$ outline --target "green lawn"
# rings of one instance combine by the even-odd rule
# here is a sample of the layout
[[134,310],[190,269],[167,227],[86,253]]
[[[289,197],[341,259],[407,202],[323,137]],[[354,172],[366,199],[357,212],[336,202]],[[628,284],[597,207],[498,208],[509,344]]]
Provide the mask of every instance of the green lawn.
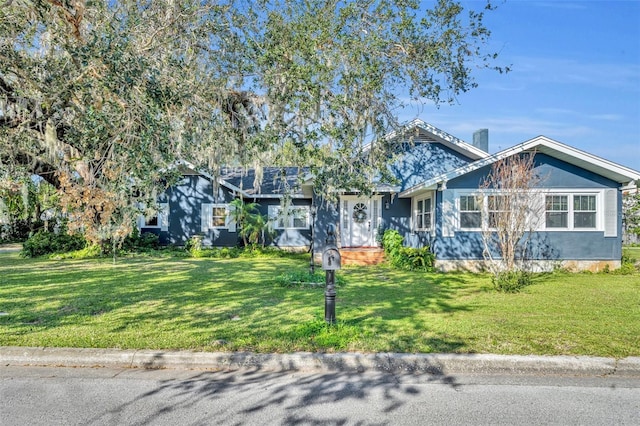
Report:
[[72,260],[22,259],[15,253],[0,253],[0,346],[38,346],[185,349],[212,351],[244,350],[262,352],[316,351],[497,353],[502,354],[566,354],[623,357],[640,355],[640,275],[590,274],[553,274],[536,277],[534,284],[517,294],[503,294],[492,291],[490,277],[467,274],[413,273],[393,270],[383,266],[345,268],[337,273],[346,282],[338,289],[337,308],[338,326],[328,328],[324,323],[324,295],[322,287],[284,287],[277,284],[277,276],[297,270],[306,271],[308,263],[304,259],[272,258],[222,260],[181,258],[122,258],[114,266],[111,260]]

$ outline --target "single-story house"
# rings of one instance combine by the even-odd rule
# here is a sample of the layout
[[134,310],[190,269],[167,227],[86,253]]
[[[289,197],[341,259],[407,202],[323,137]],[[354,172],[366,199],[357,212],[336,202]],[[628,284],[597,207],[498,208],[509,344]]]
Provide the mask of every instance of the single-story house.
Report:
[[406,125],[403,131],[389,135],[397,149],[389,167],[396,179],[392,184],[380,183],[370,198],[350,191],[341,192],[336,203],[326,203],[313,192],[313,178],[304,167],[263,168],[261,185],[255,191],[256,170],[227,169],[216,178],[185,163],[181,165],[183,179],[159,197],[160,212],[158,217],[140,224],[141,230],[158,233],[162,244],[184,245],[193,235],[201,235],[206,246],[236,246],[241,240],[231,219],[229,203],[236,198],[258,203],[260,212],[269,218],[276,233],[267,243],[283,248],[308,249],[312,244],[317,255],[326,244],[328,224],[334,224],[337,230],[337,245],[343,251],[376,248],[378,235],[386,229],[394,229],[404,236],[405,245],[415,247],[430,246],[436,257],[436,266],[443,270],[483,268],[482,228],[487,226],[489,203],[481,201],[490,195],[480,186],[496,161],[527,152],[535,154],[535,172],[542,177],[535,189],[537,200],[542,210],[531,239],[530,256],[543,270],[559,266],[583,270],[596,270],[619,267],[622,253],[622,190],[635,184],[640,178],[640,172],[627,168],[543,136],[537,137],[492,155],[488,154],[488,130],[476,131],[473,143],[467,143],[421,120],[416,120]]

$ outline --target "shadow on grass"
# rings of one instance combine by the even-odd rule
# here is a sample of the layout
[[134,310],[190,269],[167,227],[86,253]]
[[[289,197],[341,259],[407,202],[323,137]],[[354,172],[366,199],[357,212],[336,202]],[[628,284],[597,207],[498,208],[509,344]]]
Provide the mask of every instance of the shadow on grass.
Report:
[[450,336],[440,335],[429,325],[429,315],[448,315],[473,308],[459,301],[460,295],[473,290],[465,276],[400,272],[383,267],[345,269],[341,271],[347,284],[338,290],[337,312],[341,327],[313,329],[318,324],[323,325],[323,288],[307,289],[284,288],[273,285],[273,278],[285,271],[306,268],[305,260],[279,259],[235,259],[231,260],[199,259],[144,258],[122,259],[114,266],[108,259],[82,261],[72,260],[57,261],[10,258],[3,254],[0,258],[0,311],[8,314],[0,317],[0,328],[5,332],[0,344],[10,344],[31,333],[52,331],[48,345],[56,346],[56,329],[64,327],[84,328],[83,332],[70,332],[59,345],[132,348],[141,347],[160,349],[250,350],[259,352],[356,350],[394,352],[450,352],[464,348],[464,343]]

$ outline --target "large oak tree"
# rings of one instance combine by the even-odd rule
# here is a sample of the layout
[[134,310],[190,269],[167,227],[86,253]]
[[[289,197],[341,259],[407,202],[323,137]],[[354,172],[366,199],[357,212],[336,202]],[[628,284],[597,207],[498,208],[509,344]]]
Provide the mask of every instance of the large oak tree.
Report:
[[366,189],[388,154],[384,134],[398,126],[396,112],[403,101],[453,102],[458,94],[475,86],[471,73],[474,67],[496,68],[495,55],[485,50],[489,32],[482,23],[484,10],[467,12],[455,0],[437,0],[427,10],[417,1],[366,0],[362,1],[227,0],[212,2],[190,0],[128,1],[36,0],[5,0],[0,10],[0,169],[4,176],[36,173],[59,188],[66,208],[94,241],[126,234],[139,201],[150,200],[170,179],[171,165],[178,159],[186,159],[215,173],[224,165],[308,164],[317,176],[317,187],[328,193],[337,187]]

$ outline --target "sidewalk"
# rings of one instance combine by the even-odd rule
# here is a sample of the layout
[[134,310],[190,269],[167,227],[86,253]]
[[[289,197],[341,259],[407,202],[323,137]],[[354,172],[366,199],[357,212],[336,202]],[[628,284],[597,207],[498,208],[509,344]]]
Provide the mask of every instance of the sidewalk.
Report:
[[112,367],[116,368],[223,370],[297,371],[308,372],[352,372],[381,371],[395,373],[430,374],[440,376],[459,374],[499,374],[640,377],[640,357],[630,357],[618,360],[612,358],[577,356],[523,356],[480,354],[408,354],[380,353],[376,354],[342,353],[325,354],[304,352],[287,354],[263,354],[236,352],[214,352],[95,349],[17,347],[0,347],[0,366]]

